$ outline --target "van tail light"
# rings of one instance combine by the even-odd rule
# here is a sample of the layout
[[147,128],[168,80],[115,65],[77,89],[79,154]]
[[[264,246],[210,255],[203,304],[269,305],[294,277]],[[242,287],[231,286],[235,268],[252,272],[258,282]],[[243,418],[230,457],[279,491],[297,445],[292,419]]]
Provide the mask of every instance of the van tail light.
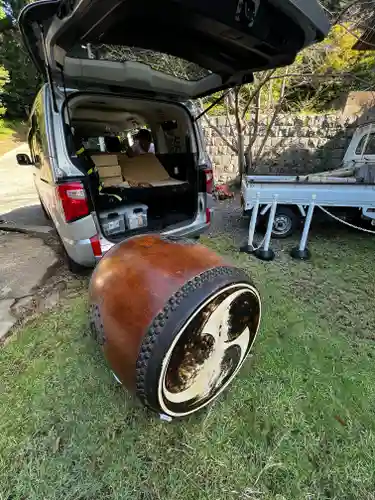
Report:
[[212,168],[205,168],[204,170],[206,178],[206,191],[208,194],[212,194],[213,188],[213,172]]
[[78,181],[73,182],[68,182],[57,186],[57,197],[61,204],[64,214],[66,222],[71,222],[88,215],[89,213],[89,208],[85,190],[83,184]]
[[210,223],[211,221],[211,210],[208,208],[206,208],[206,223]]
[[98,235],[96,235],[91,238],[90,237],[90,241],[94,256],[97,257],[102,257],[102,251],[100,241]]

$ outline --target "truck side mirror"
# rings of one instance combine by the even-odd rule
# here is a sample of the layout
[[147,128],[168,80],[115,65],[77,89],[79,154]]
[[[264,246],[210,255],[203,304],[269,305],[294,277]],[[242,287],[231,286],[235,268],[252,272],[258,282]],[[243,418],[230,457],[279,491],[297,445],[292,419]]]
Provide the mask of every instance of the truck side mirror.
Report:
[[16,158],[18,165],[24,166],[27,165],[32,165],[32,162],[28,154],[21,153],[16,155]]

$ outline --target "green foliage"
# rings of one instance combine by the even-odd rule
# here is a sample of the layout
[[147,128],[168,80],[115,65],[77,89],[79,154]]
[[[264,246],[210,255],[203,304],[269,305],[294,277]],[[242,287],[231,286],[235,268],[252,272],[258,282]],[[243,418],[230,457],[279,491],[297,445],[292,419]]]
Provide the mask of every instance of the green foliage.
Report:
[[[0,95],[2,94],[4,87],[8,80],[8,73],[3,66],[0,66]],[[3,108],[0,104],[0,118],[5,112],[5,108]]]
[[[269,109],[274,109],[279,101],[282,89],[285,83],[285,97],[282,101],[282,111],[315,112],[323,112],[331,108],[333,102],[343,94],[353,91],[368,90],[375,86],[375,51],[360,52],[352,49],[360,32],[355,30],[353,35],[349,32],[353,29],[350,24],[334,26],[326,39],[319,44],[308,48],[300,53],[293,64],[287,68],[280,68],[269,74],[270,78],[261,89],[260,104],[261,112],[265,112]],[[268,73],[263,72],[255,74],[255,80],[254,84],[243,86],[240,95],[243,106]],[[224,114],[224,107],[220,105],[212,110],[209,114]],[[256,108],[253,100],[249,110]],[[231,108],[231,113],[235,112]]]
[[341,11],[352,3],[352,0],[322,0],[321,3],[324,7],[326,7],[329,11],[334,12],[336,13]]
[[329,108],[330,103],[345,93],[356,90],[367,90],[375,84],[375,51],[360,52],[352,49],[356,41],[356,37],[347,30],[351,27],[347,25],[335,25],[325,40],[319,44],[307,49],[297,56],[296,62],[290,69],[290,73],[305,74],[311,74],[315,76],[293,79],[288,82],[289,96],[287,101],[289,109],[322,111]]
[[6,108],[7,115],[12,118],[25,117],[33,101],[34,96],[40,85],[40,77],[37,72],[22,44],[21,36],[16,25],[16,20],[22,7],[28,2],[24,0],[10,0],[5,2],[0,0],[0,20],[5,22],[0,23],[0,108]]
[[[3,92],[4,86],[8,79],[8,74],[6,70],[1,65],[0,68],[0,96],[1,96]],[[5,127],[4,119],[3,118],[5,114],[6,110],[5,106],[2,105],[0,100],[0,137],[2,131]],[[1,9],[0,11],[0,19],[1,17]]]
[[3,92],[1,96],[2,105],[7,108],[7,114],[11,117],[22,117],[26,115],[30,106],[31,106],[35,95],[40,84],[40,78],[23,47],[18,33],[8,32],[1,35],[0,60],[9,75],[9,79],[3,86]]

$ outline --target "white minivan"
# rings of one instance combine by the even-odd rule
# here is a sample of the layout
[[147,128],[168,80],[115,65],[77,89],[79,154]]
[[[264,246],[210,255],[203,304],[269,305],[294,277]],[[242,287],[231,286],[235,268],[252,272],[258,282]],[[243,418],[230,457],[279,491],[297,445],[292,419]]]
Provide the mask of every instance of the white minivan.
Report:
[[[145,232],[157,232],[172,237],[197,237],[209,226],[211,215],[210,197],[213,179],[211,163],[205,150],[203,135],[192,103],[216,92],[252,81],[254,72],[290,64],[301,49],[324,38],[330,26],[316,0],[223,0],[219,1],[177,0],[55,0],[45,0],[28,4],[21,13],[19,22],[25,45],[46,82],[35,99],[30,118],[29,147],[31,156],[18,154],[18,163],[33,165],[35,184],[46,216],[51,218],[68,257],[71,268],[90,267],[113,245],[131,236]],[[141,129],[147,129],[152,139],[152,149],[136,156],[130,153]]]

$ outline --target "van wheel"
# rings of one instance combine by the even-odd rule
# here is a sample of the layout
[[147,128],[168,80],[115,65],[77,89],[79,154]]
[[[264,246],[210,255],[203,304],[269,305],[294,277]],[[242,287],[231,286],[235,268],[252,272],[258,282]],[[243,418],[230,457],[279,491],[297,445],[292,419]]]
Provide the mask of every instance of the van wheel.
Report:
[[69,255],[57,230],[55,226],[56,233],[59,243],[61,251],[60,255],[67,266],[70,272],[77,275],[87,275],[90,270],[91,269],[78,263],[72,259]]
[[83,275],[88,274],[88,273],[90,269],[78,263],[72,259],[70,258],[64,248],[65,258],[66,262],[68,266],[70,272],[77,275]]
[[281,239],[286,238],[292,235],[297,228],[299,222],[299,218],[291,208],[287,207],[279,207],[277,209],[273,225],[272,233],[272,237]]
[[51,220],[51,218],[49,214],[43,204],[40,198],[39,199],[40,203],[42,211],[43,211],[44,216],[46,219],[47,220]]

